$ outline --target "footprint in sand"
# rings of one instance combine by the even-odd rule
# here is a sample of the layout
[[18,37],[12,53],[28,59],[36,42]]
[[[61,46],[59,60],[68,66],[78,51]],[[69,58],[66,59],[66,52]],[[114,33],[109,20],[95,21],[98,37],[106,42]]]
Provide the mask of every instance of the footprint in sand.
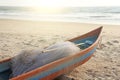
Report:
[[62,75],[60,76],[53,80],[76,80],[76,79],[69,77],[65,75]]
[[102,48],[107,47],[105,44],[101,44],[101,46]]
[[109,45],[113,45],[113,43],[108,41],[106,44]]
[[119,43],[119,41],[118,40],[114,40],[111,42],[115,43]]
[[41,43],[46,42],[48,41],[44,39],[39,39],[38,42],[43,42]]

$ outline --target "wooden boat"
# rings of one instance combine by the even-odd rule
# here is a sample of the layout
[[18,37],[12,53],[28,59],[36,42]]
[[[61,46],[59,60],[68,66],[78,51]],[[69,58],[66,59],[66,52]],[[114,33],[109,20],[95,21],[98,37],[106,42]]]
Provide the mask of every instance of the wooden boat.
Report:
[[[83,35],[69,40],[69,41],[73,42],[77,44],[79,43],[83,43],[87,40],[92,41],[93,43],[85,48],[81,51],[80,52],[70,56],[57,60],[48,64],[38,68],[29,72],[23,74],[16,77],[11,78],[10,80],[51,80],[61,75],[62,74],[66,73],[72,70],[78,66],[79,66],[84,63],[88,61],[92,56],[95,51],[98,44],[100,40],[100,34],[102,30],[102,27],[100,27],[96,29]],[[9,76],[11,72],[10,67],[10,60],[12,59],[8,59],[0,61],[0,80],[9,80]]]

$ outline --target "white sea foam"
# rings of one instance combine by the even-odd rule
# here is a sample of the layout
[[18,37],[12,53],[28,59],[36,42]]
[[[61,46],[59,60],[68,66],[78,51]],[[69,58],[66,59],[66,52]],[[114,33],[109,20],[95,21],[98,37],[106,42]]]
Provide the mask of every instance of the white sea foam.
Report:
[[56,13],[52,12],[54,13],[49,13],[49,11],[47,12],[43,11],[43,13],[41,9],[37,8],[35,12],[32,8],[18,7],[0,7],[0,18],[3,19],[15,19],[26,20],[43,21],[53,21],[70,22],[75,22],[88,23],[109,24],[120,24],[119,21],[120,23],[120,7],[83,7],[79,8],[79,7],[66,8],[62,8],[63,11]]

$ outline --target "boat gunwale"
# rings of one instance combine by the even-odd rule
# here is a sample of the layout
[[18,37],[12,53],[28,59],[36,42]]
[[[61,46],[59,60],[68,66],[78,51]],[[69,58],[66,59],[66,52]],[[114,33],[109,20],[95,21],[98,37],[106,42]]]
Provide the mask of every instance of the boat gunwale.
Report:
[[[101,32],[102,28],[102,26],[98,28],[91,31],[87,33],[72,39],[68,40],[69,41],[73,41],[84,37],[84,39],[86,35],[88,37],[90,32],[91,33],[93,34],[90,36],[94,36],[97,35],[98,36],[96,40],[92,45],[85,49],[81,51],[80,52],[73,55],[71,55],[67,57],[65,57],[61,59],[57,60],[45,65],[33,70],[26,73],[20,75],[16,77],[11,78],[10,80],[21,80],[22,78],[22,80],[30,77],[37,74],[38,73],[45,71],[47,68],[47,70],[56,66],[57,66],[57,65],[69,60],[73,59],[73,56],[75,59],[75,57],[84,55],[85,53],[89,52],[96,46],[100,39]],[[97,32],[98,30],[100,32]],[[94,32],[95,30],[96,32]],[[96,33],[98,34],[95,34]]]
[[7,59],[0,60],[0,64],[2,64],[3,63],[11,60],[11,58],[7,58]]

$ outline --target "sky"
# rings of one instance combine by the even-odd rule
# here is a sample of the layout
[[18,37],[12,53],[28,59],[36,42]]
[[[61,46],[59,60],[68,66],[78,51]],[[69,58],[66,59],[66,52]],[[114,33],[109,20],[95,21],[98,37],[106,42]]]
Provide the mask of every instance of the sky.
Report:
[[32,6],[47,7],[71,7],[86,6],[120,6],[120,0],[0,0],[0,6]]

